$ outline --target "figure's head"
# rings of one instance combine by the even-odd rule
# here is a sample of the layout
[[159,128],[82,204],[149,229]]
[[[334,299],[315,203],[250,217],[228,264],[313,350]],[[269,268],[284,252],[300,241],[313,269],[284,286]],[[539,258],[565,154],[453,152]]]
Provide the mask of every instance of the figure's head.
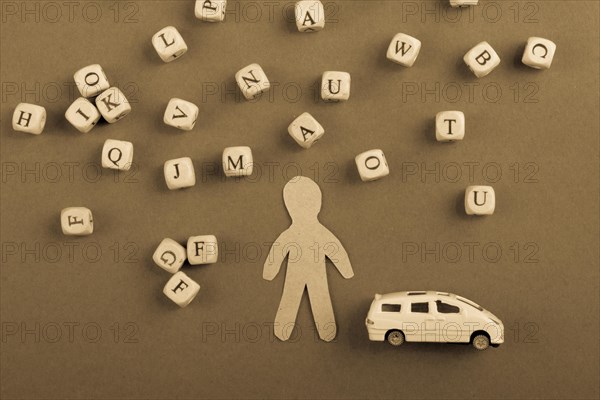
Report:
[[289,181],[284,187],[283,194],[285,204],[292,219],[298,219],[315,218],[320,212],[322,200],[322,196],[320,188],[314,181],[309,178],[300,176],[296,176]]

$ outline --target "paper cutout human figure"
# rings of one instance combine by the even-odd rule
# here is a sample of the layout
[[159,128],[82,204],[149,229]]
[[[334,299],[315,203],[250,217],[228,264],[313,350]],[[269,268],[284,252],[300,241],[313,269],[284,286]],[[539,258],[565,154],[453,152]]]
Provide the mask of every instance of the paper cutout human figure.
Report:
[[282,297],[275,319],[274,330],[275,336],[284,342],[290,338],[305,288],[307,289],[309,299],[319,337],[328,342],[335,338],[337,329],[327,281],[326,266],[326,257],[332,261],[344,278],[352,278],[354,274],[346,251],[337,237],[319,222],[318,215],[321,209],[322,194],[318,184],[306,177],[294,177],[285,185],[283,192],[284,203],[292,220],[291,226],[280,235],[273,244],[264,265],[263,278],[270,281],[276,277],[285,258],[288,258],[286,277]]

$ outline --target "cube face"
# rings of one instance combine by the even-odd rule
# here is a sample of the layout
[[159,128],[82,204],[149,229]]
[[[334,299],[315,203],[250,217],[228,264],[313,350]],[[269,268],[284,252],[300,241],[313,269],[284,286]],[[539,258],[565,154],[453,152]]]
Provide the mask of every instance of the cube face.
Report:
[[522,62],[529,67],[537,69],[550,69],[556,49],[556,44],[550,40],[538,37],[529,37],[522,59]]
[[465,192],[465,210],[467,215],[491,215],[494,213],[496,201],[494,189],[490,186],[468,186]]
[[324,7],[321,1],[302,0],[297,2],[295,6],[295,17],[297,28],[300,32],[314,32],[322,30],[325,25],[325,12]]
[[436,140],[443,142],[463,140],[465,133],[465,117],[463,112],[459,111],[441,111],[436,116]]
[[74,80],[82,96],[86,98],[94,97],[111,87],[105,73],[99,64],[94,64],[85,67],[77,71],[74,75]]
[[464,57],[464,62],[478,78],[484,77],[493,71],[500,63],[500,58],[490,44],[484,41],[478,44],[469,51]]
[[478,0],[450,0],[450,4],[452,8],[463,7],[474,6],[478,5]]
[[318,121],[309,113],[305,112],[295,119],[288,127],[288,132],[293,139],[302,147],[306,149],[310,148],[315,143],[323,136],[325,132],[324,129]]
[[89,235],[93,233],[93,220],[92,213],[88,208],[82,207],[70,207],[62,210],[61,213],[61,227],[64,235],[81,236]]
[[163,292],[166,296],[182,308],[187,306],[197,295],[200,289],[200,285],[195,282],[184,273],[179,271],[171,277],[164,287]]
[[12,125],[13,130],[38,135],[43,132],[46,122],[46,111],[44,107],[27,103],[19,103],[13,112]]
[[375,149],[360,154],[356,156],[355,161],[362,181],[365,182],[379,179],[389,175],[389,168],[383,151],[379,149]]
[[413,66],[419,54],[421,47],[421,42],[417,39],[403,33],[398,33],[392,40],[388,48],[387,55],[388,59],[398,64],[408,67]]
[[164,174],[167,187],[171,190],[176,190],[184,188],[193,187],[196,183],[194,167],[191,158],[186,157],[166,161],[164,165]]
[[328,71],[323,74],[321,90],[321,96],[324,101],[332,102],[347,101],[350,96],[351,78],[349,73],[336,71]]
[[158,266],[171,273],[177,273],[186,260],[186,249],[177,242],[168,238],[164,238],[158,246],[153,255],[153,260]]
[[238,146],[234,147],[229,147],[223,150],[222,160],[224,172],[227,177],[238,177],[251,175],[253,171],[253,156],[250,147],[244,146]]
[[162,60],[167,63],[179,58],[187,52],[188,48],[183,38],[175,27],[171,26],[167,26],[155,34],[152,38],[152,43],[156,51]]
[[172,98],[169,102],[165,111],[163,122],[166,124],[182,130],[189,131],[193,129],[197,120],[199,109],[195,104],[178,98]]
[[201,236],[196,236],[188,238],[187,247],[187,256],[188,260],[191,265],[210,264],[216,263],[218,260],[218,247],[217,238],[212,235],[203,235]]
[[102,152],[102,167],[104,168],[127,171],[131,168],[133,157],[133,145],[131,142],[109,139],[105,141]]
[[212,22],[220,22],[224,21],[225,17],[226,8],[227,2],[226,0],[196,0],[195,7],[195,17],[203,21]]
[[249,100],[253,99],[259,96],[264,92],[269,90],[270,86],[270,83],[264,71],[258,64],[254,63],[238,71],[235,76],[236,81],[245,98]]
[[111,87],[99,95],[95,100],[96,106],[104,119],[109,123],[114,123],[126,116],[131,112],[131,107],[125,95],[116,87]]
[[97,123],[101,117],[100,113],[94,105],[90,101],[83,97],[80,97],[72,103],[65,113],[65,118],[78,130],[83,133],[89,132]]

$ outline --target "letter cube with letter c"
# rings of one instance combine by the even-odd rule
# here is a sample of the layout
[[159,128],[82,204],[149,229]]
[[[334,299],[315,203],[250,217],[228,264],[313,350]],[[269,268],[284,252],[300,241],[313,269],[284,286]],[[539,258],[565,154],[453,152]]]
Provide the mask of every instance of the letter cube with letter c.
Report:
[[556,49],[556,44],[547,39],[536,37],[530,37],[525,48],[522,59],[522,62],[529,67],[537,69],[547,69],[551,66]]

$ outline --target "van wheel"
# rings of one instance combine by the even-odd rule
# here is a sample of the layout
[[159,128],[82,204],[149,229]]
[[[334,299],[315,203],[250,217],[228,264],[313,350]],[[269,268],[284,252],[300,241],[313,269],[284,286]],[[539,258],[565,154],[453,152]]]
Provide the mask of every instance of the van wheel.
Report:
[[473,347],[478,350],[481,351],[485,350],[490,346],[490,342],[489,338],[485,335],[481,334],[478,334],[473,338],[472,343]]
[[399,346],[403,344],[405,340],[404,334],[400,331],[396,330],[392,330],[394,331],[390,331],[387,335],[387,339],[388,343],[394,346]]

